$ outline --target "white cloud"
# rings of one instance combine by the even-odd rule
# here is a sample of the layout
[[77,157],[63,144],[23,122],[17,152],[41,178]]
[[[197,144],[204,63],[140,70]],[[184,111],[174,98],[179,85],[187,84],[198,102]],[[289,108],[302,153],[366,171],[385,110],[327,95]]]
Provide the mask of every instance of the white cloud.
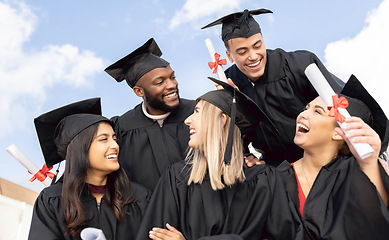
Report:
[[[5,3],[0,2],[0,29],[2,36],[0,39],[0,49],[2,50],[1,59],[0,58],[2,65],[4,59],[9,56],[13,56],[14,54],[19,52],[21,47],[22,43],[27,40],[30,35],[35,27],[37,19],[36,17],[26,5],[22,3],[17,4],[18,9],[13,8],[9,5]],[[3,54],[11,54],[5,56]]]
[[377,101],[385,112],[388,117],[389,115],[389,79],[388,75],[389,63],[389,4],[389,0],[384,0],[377,9],[371,11],[366,19],[366,26],[354,38],[344,39],[328,44],[325,51],[325,64],[330,71],[345,81],[353,74],[358,78]]
[[178,11],[175,14],[170,22],[169,28],[172,30],[179,26],[179,25],[184,24],[190,22],[194,22],[201,18],[209,16],[219,14],[217,15],[222,16],[225,14],[230,13],[237,9],[240,10],[240,4],[245,0],[232,0],[228,1],[224,0],[210,0],[206,1],[198,0],[187,0],[182,8]]
[[14,126],[23,126],[26,121],[31,121],[32,108],[37,110],[45,99],[47,88],[55,84],[59,84],[75,87],[87,87],[91,85],[91,81],[88,81],[92,75],[100,71],[104,68],[104,63],[102,59],[96,57],[91,51],[81,51],[76,47],[68,44],[60,46],[52,45],[46,46],[42,49],[24,49],[24,45],[36,28],[38,18],[31,10],[28,6],[22,3],[18,3],[11,5],[6,3],[0,2],[0,30],[1,34],[0,43],[0,120],[0,135],[4,135],[12,131]]

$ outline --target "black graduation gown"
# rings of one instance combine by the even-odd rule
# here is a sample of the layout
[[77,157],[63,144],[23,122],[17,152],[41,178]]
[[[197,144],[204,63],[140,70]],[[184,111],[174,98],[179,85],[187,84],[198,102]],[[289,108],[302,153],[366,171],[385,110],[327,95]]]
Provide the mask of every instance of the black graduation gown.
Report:
[[245,240],[243,239],[239,236],[235,234],[221,234],[223,235],[208,236],[199,238],[198,240]]
[[[107,239],[134,239],[138,230],[142,216],[143,216],[151,195],[150,191],[139,184],[131,183],[131,190],[136,199],[134,202],[125,206],[124,210],[129,214],[125,214],[122,223],[118,222],[111,208],[107,203],[104,195],[100,204],[100,209],[98,209],[96,200],[89,192],[86,187],[81,194],[81,198],[86,216],[96,216],[84,227],[92,227],[100,229],[103,231]],[[62,207],[62,182],[57,182],[56,184],[46,188],[39,195],[34,205],[33,214],[29,235],[28,239],[34,240],[73,239],[80,239],[80,237],[72,237],[68,235],[65,236],[65,231],[66,223]]]
[[142,110],[141,103],[133,109],[121,116],[112,118],[115,124],[115,131],[117,135],[117,140],[120,147],[119,156],[119,161],[121,166],[127,173],[131,181],[134,181],[143,185],[151,190],[153,190],[159,178],[166,167],[183,159],[188,146],[189,136],[189,128],[184,124],[184,120],[192,113],[196,102],[191,100],[181,99],[180,107],[174,111],[166,118],[162,127],[155,121],[145,116]]
[[[205,178],[202,184],[187,184],[191,167],[183,161],[170,166],[160,180],[154,191],[137,236],[137,240],[148,239],[148,232],[154,227],[164,228],[167,223],[179,230],[187,240],[197,239],[204,236],[210,236],[226,234],[236,234],[245,240],[258,239],[265,237],[280,239],[287,239],[294,236],[294,223],[289,208],[286,193],[281,180],[274,168],[266,165],[258,165],[251,168],[245,168],[246,180],[231,187],[227,187],[222,190],[214,191],[211,186],[209,178]],[[229,235],[230,239],[237,239],[237,236]],[[219,237],[209,239],[221,239]]]
[[248,134],[244,140],[247,142],[253,141],[253,146],[265,152],[265,160],[272,165],[277,165],[286,159],[291,162],[295,161],[302,157],[302,149],[294,144],[293,140],[295,133],[296,117],[312,99],[319,96],[304,73],[305,68],[312,63],[316,63],[336,93],[340,91],[345,84],[328,72],[322,63],[312,52],[305,51],[286,52],[280,48],[274,50],[267,50],[267,60],[264,75],[260,77],[254,85],[235,65],[232,66],[226,70],[226,76],[231,79],[238,87],[243,92],[252,98],[264,111],[281,134],[278,136],[263,123],[257,128],[256,133]]
[[[332,161],[321,169],[316,179],[306,200],[304,208],[304,216],[300,216],[299,208],[298,187],[294,169],[287,161],[283,162],[277,169],[281,174],[288,193],[294,215],[300,221],[300,225],[297,239],[385,239],[389,239],[389,209],[384,203],[374,185],[359,167],[355,158],[343,156]],[[389,193],[389,177],[380,165],[382,178],[386,189]]]

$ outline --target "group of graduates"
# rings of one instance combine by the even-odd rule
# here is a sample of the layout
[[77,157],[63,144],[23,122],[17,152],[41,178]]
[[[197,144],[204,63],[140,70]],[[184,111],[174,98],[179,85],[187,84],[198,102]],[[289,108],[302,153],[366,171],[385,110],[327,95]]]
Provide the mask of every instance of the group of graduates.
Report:
[[[161,58],[162,52],[153,38],[128,55],[108,67],[104,70],[118,82],[125,80],[137,96],[143,99],[142,103],[122,115],[110,118],[102,117],[100,98],[88,99],[67,105],[41,115],[34,120],[45,161],[48,168],[66,159],[65,172],[57,182],[41,192],[35,203],[29,239],[86,239],[83,230],[93,227],[108,239],[282,239],[389,239],[389,171],[384,152],[387,148],[389,137],[389,121],[378,104],[353,74],[346,84],[330,73],[313,53],[306,51],[287,52],[281,49],[266,50],[260,27],[253,16],[272,12],[267,8],[230,14],[209,24],[205,28],[222,24],[222,39],[225,45],[228,59],[235,64],[226,70],[228,84],[212,78],[217,88],[193,100],[180,98],[175,74],[168,61]],[[343,119],[337,108],[339,101],[328,107],[315,90],[304,73],[305,68],[313,62],[317,65],[339,98],[333,97],[346,104],[351,117]],[[373,149],[371,156],[360,158],[349,139],[356,143],[368,143]],[[249,152],[249,143],[261,154],[260,160]],[[338,121],[343,122],[343,130],[339,128]]]

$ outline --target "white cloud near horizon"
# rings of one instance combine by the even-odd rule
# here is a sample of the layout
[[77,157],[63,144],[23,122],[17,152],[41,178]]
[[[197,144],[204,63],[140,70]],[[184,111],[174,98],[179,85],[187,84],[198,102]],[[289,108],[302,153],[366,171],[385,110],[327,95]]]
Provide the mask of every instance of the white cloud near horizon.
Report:
[[41,49],[26,49],[25,44],[33,33],[37,27],[38,19],[29,6],[20,2],[14,2],[11,4],[0,2],[0,31],[3,35],[0,39],[0,109],[1,113],[0,118],[0,135],[4,135],[14,130],[15,126],[22,128],[27,120],[31,120],[32,109],[39,109],[45,99],[48,88],[59,83],[65,86],[78,87],[86,87],[91,86],[90,78],[104,67],[104,63],[103,59],[96,57],[93,52],[84,50],[82,51],[75,46],[69,44],[61,45],[49,45],[45,46]]
[[213,15],[216,13],[221,14],[225,13],[229,13],[240,8],[240,4],[246,0],[233,0],[229,1],[221,0],[211,0],[207,1],[197,0],[187,0],[181,9],[175,13],[173,17],[170,22],[169,29],[172,30],[183,24],[190,22],[195,22],[200,19],[206,17]]
[[358,78],[369,92],[376,100],[384,111],[387,116],[389,116],[389,79],[388,75],[389,63],[389,0],[384,0],[377,9],[370,12],[365,20],[366,24],[362,30],[354,38],[343,39],[328,44],[325,50],[325,64],[328,69],[343,80],[347,81],[350,75],[353,74]]

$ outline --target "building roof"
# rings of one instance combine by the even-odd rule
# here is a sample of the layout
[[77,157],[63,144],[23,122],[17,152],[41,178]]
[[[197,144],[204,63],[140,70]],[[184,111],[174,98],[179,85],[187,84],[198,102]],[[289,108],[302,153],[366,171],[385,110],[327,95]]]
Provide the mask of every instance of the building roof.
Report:
[[38,195],[38,193],[29,189],[16,184],[6,180],[2,178],[0,178],[0,195],[1,195],[23,202],[25,202],[30,205],[34,205],[34,203]]

